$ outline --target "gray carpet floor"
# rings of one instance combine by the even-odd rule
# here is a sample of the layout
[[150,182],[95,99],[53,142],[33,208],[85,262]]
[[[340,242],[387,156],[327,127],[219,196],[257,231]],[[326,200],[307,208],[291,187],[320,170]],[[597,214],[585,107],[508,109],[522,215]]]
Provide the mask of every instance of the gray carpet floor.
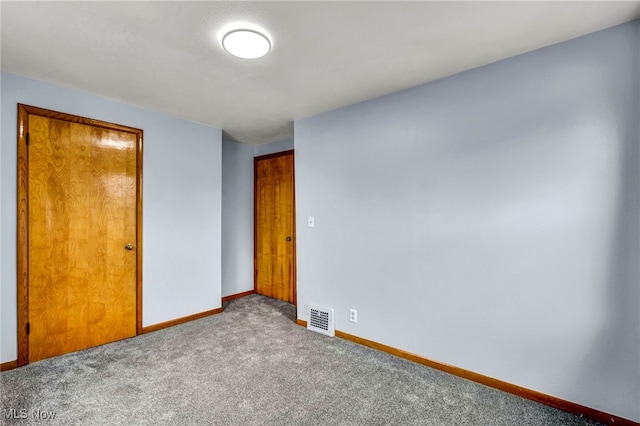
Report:
[[[0,374],[2,424],[93,425],[460,425],[596,425],[585,419],[337,338],[324,336],[295,325],[295,310],[291,305],[261,296],[253,295],[227,303],[223,313],[156,332],[39,362]],[[37,414],[55,412],[55,419],[39,420]],[[17,410],[13,413],[26,419],[6,419],[6,410]]]

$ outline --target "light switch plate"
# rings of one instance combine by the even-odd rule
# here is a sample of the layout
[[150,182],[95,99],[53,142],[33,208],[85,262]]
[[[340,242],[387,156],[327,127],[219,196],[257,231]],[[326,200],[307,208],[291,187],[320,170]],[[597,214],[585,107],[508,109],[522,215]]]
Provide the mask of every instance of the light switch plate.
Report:
[[314,216],[309,216],[308,219],[308,227],[312,228],[316,225],[315,224]]

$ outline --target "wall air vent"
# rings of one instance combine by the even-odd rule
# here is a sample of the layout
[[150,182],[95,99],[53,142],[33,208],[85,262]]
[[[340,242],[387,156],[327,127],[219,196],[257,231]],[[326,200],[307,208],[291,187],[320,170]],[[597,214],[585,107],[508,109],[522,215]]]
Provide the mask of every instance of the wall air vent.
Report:
[[334,316],[334,310],[332,309],[319,307],[314,305],[309,305],[309,320],[307,325],[307,329],[332,337],[335,335]]

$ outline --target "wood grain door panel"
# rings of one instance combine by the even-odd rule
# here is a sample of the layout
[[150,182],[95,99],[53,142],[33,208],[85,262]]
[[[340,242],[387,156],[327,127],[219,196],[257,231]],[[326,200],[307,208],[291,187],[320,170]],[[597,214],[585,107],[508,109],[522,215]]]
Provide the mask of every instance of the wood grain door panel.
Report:
[[[28,149],[22,149],[25,163],[18,172],[26,174],[27,188],[19,188],[19,197],[26,200],[26,215],[19,215],[19,276],[24,278],[22,292],[19,284],[19,333],[22,323],[28,322],[28,337],[19,339],[19,365],[134,336],[140,326],[140,287],[138,266],[140,262],[140,160],[142,131],[22,105],[30,111],[27,117],[21,112],[29,141]],[[131,244],[134,250],[125,250],[126,244]],[[26,232],[20,232],[20,225],[26,226]]]
[[294,171],[293,152],[288,152],[283,155],[269,156],[256,159],[255,166],[255,205],[255,233],[256,293],[271,297],[291,303],[295,303],[295,234]]

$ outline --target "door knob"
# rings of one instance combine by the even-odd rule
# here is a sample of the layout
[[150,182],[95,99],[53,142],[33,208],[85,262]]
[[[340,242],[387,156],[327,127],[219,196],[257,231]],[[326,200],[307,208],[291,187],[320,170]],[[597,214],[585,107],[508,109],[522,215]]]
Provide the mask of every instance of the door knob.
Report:
[[287,238],[286,236],[286,241],[291,241],[292,239],[289,235]]
[[125,245],[125,249],[130,251],[134,249],[134,246],[133,245],[129,243],[130,244]]

